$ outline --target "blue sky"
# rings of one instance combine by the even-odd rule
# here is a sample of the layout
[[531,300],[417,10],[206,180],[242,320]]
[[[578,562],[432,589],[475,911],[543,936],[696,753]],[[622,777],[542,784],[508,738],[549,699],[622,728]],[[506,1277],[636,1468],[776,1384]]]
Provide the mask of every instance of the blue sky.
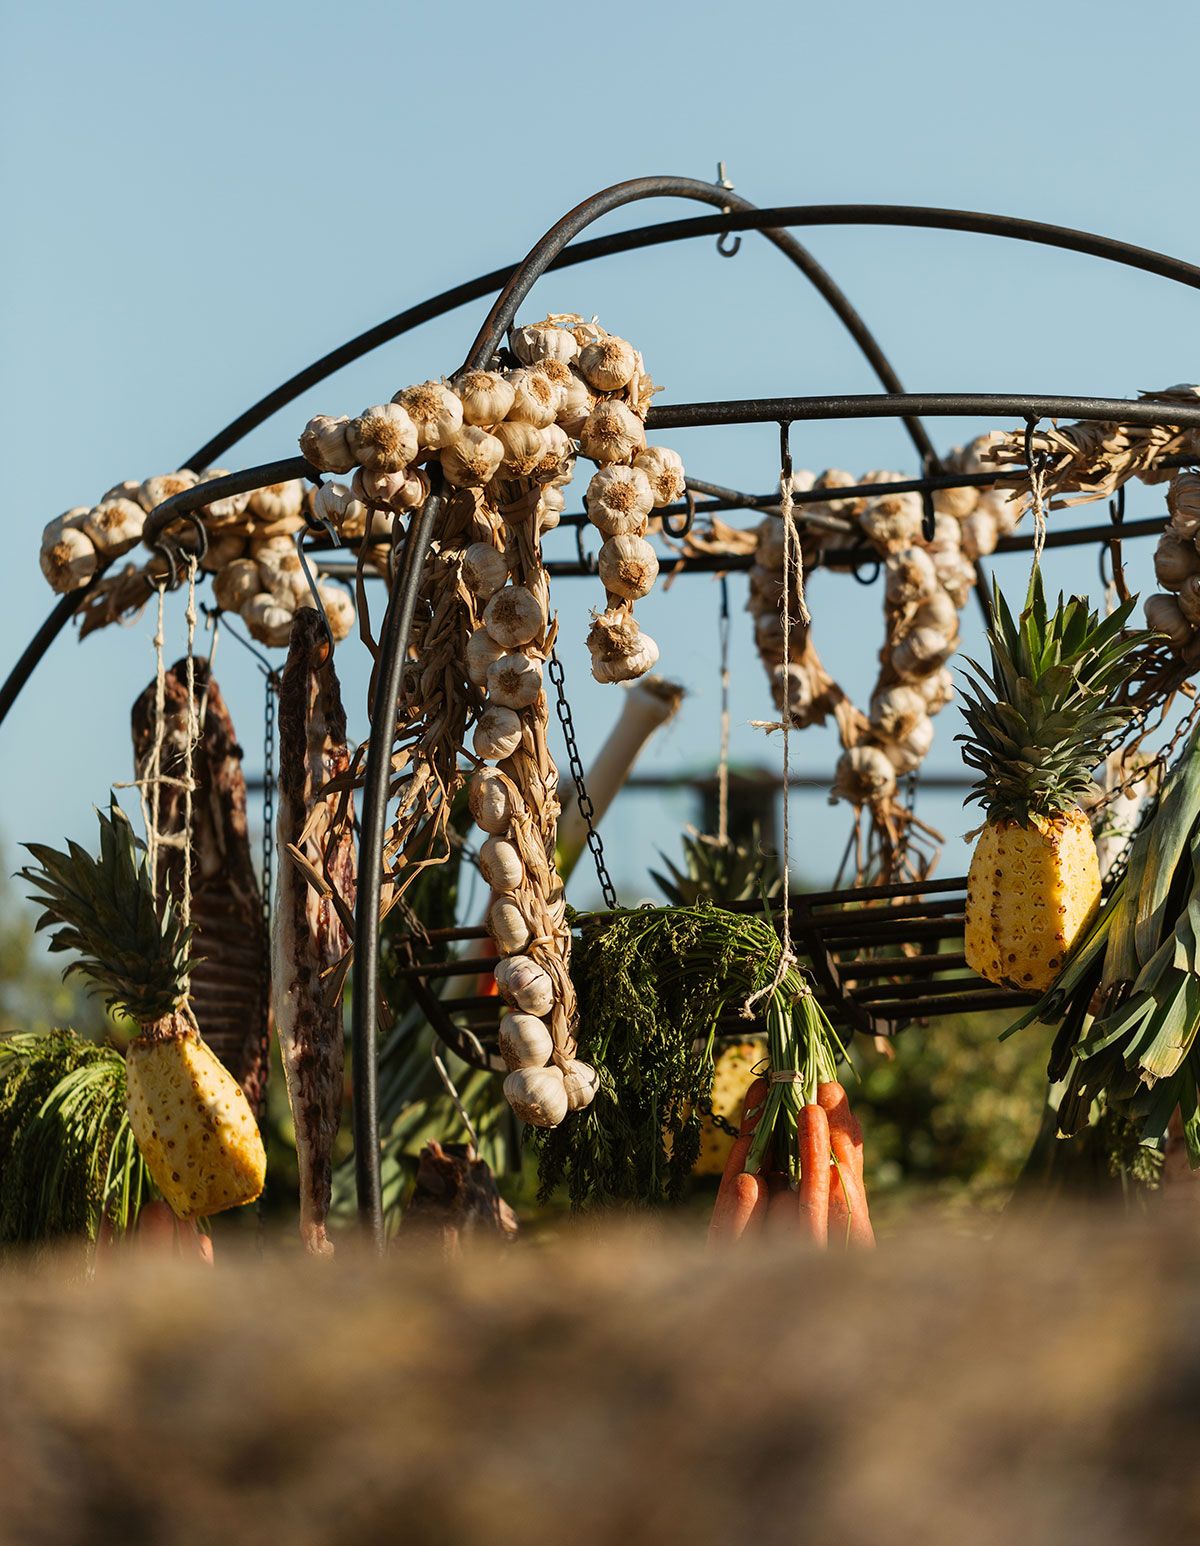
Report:
[[[43,522],[122,479],[166,471],[265,390],[339,341],[434,291],[517,257],[567,208],[605,184],[652,171],[712,178],[718,158],[754,202],[913,202],[988,209],[1080,226],[1192,258],[1200,253],[1194,72],[1200,14],[1192,3],[963,4],[721,5],[421,7],[367,3],[14,5],[0,23],[0,198],[6,219],[0,291],[0,421],[9,424],[5,564],[0,580],[0,663],[6,669],[51,604],[35,562]],[[1200,294],[1080,257],[970,236],[832,227],[804,237],[866,316],[911,388],[1113,394],[1200,377]],[[870,372],[815,296],[760,238],[726,262],[707,240],[588,265],[541,283],[528,310],[583,310],[639,344],[668,401],[873,389]],[[6,840],[90,835],[90,806],[129,773],[128,708],[153,669],[147,624],[57,646],[0,734],[0,831]],[[444,317],[340,374],[256,432],[230,456],[234,466],[288,454],[311,411],[353,412],[407,384],[457,367],[486,306]],[[645,764],[660,769],[711,763],[717,750],[715,586],[694,578],[645,603],[641,615],[662,647],[662,669],[692,689],[684,714]],[[810,591],[821,651],[847,689],[865,698],[880,637],[880,595],[822,575]],[[667,435],[696,475],[761,491],[777,477],[775,433],[770,427]],[[913,467],[906,439],[890,422],[796,427],[792,442],[798,466]],[[626,799],[609,821],[609,850],[627,896],[646,891],[645,864],[689,813],[684,800]],[[596,581],[560,587],[564,655],[585,755],[601,741],[618,703],[589,682],[582,644]],[[734,585],[734,755],[747,761],[779,757],[748,724],[769,708],[739,584]],[[792,810],[800,868],[823,879],[839,851],[846,813],[798,796]],[[261,764],[259,681],[226,640],[217,664],[254,772]],[[927,797],[920,810],[951,837],[944,866],[961,866],[966,817],[954,797]],[[1053,562],[1051,579],[1096,592],[1095,557],[1084,552]],[[816,771],[832,766],[832,741],[816,731],[796,742],[795,761]],[[362,730],[363,660],[342,651],[347,700]],[[945,712],[929,767],[954,768],[956,715]],[[599,230],[688,212],[665,201],[610,218]],[[942,422],[933,428],[942,447],[988,426]],[[1154,514],[1161,497],[1136,489],[1129,515]],[[1019,589],[1021,559],[999,571]],[[1149,548],[1131,566],[1144,586]]]

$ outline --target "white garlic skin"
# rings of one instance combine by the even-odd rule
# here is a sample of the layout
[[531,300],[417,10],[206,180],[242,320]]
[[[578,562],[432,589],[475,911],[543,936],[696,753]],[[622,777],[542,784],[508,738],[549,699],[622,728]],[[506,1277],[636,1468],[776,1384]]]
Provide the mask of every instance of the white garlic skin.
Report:
[[641,538],[633,536],[618,536],[606,540],[600,551],[598,564],[600,580],[607,591],[626,600],[637,600],[650,592],[658,575],[659,567],[654,549]]
[[564,1084],[567,1096],[569,1110],[574,1111],[583,1109],[590,1105],[599,1088],[599,1077],[592,1066],[580,1060],[572,1060],[563,1072]]
[[928,715],[935,715],[953,701],[955,694],[954,680],[950,671],[944,666],[921,678],[914,684],[924,699]]
[[833,790],[835,795],[857,805],[865,805],[892,795],[896,786],[896,773],[889,759],[879,748],[868,746],[856,746],[843,753],[837,765]]
[[520,886],[524,878],[524,871],[520,855],[516,845],[504,837],[495,836],[489,838],[479,847],[478,862],[481,875],[491,889],[498,893],[513,892]]
[[515,814],[514,803],[510,786],[503,776],[494,769],[482,768],[474,774],[468,786],[468,805],[476,825],[489,834],[500,835],[508,832]]
[[508,569],[504,556],[499,550],[487,543],[479,542],[470,545],[464,553],[461,572],[463,581],[469,591],[480,600],[486,601],[507,583]]
[[512,1072],[504,1080],[503,1093],[510,1106],[521,1120],[531,1125],[546,1128],[558,1126],[566,1117],[569,1107],[563,1076],[559,1069],[552,1067],[528,1068]]
[[78,526],[64,526],[53,539],[44,539],[40,554],[40,563],[43,574],[53,590],[59,594],[66,594],[83,586],[95,573],[99,564],[99,557],[91,540]]
[[592,658],[592,675],[597,682],[606,683],[634,680],[652,669],[659,659],[658,647],[651,638],[643,633],[635,619],[626,611],[610,610],[595,615],[586,642]]
[[962,521],[962,550],[966,557],[972,560],[991,555],[995,551],[1000,535],[999,526],[991,511],[976,509]]
[[1174,646],[1181,647],[1189,642],[1193,631],[1182,611],[1177,596],[1157,594],[1149,597],[1144,604],[1144,611],[1147,627],[1154,632],[1165,635]]
[[520,720],[514,711],[504,707],[495,706],[485,709],[476,724],[472,742],[475,755],[484,760],[501,761],[507,758],[522,744],[522,728]]
[[1168,531],[1158,541],[1154,556],[1154,568],[1157,581],[1164,589],[1178,590],[1189,577],[1200,572],[1200,555],[1193,542],[1181,540]]
[[521,586],[506,586],[495,594],[488,602],[483,614],[483,624],[490,636],[507,650],[516,650],[538,638],[544,630],[545,620],[539,600],[526,588]]
[[653,490],[645,473],[638,468],[616,464],[600,468],[589,482],[584,501],[589,521],[607,538],[625,535],[642,536],[646,530],[649,515],[655,504]]
[[613,400],[604,400],[599,403],[580,428],[579,436],[581,450],[585,456],[601,465],[629,461],[645,448],[645,432],[641,420],[623,403]]
[[505,446],[495,435],[480,427],[466,424],[453,444],[443,449],[439,455],[440,464],[447,481],[456,487],[483,487],[496,475],[504,458]]
[[933,628],[916,628],[899,640],[892,652],[892,665],[902,680],[921,676],[941,665],[953,653],[955,644],[953,639]]
[[287,523],[291,529],[299,529],[303,522],[303,506],[306,486],[298,478],[252,491],[249,497],[248,511],[265,522],[276,523]]
[[245,538],[236,532],[221,535],[210,535],[201,567],[206,572],[216,574],[233,562],[246,555],[247,545]]
[[651,488],[655,508],[661,508],[682,499],[686,489],[684,465],[680,456],[672,449],[662,446],[649,446],[635,458],[634,467],[645,475]]
[[82,529],[91,540],[98,553],[108,559],[120,556],[129,551],[140,542],[146,516],[140,504],[126,497],[103,502],[90,511],[82,524]]
[[914,628],[931,628],[952,638],[958,629],[958,610],[946,591],[939,588],[921,602],[913,615],[912,623]]
[[355,497],[346,485],[330,482],[321,485],[312,495],[312,508],[318,518],[328,521],[340,534],[344,531],[348,535],[361,534],[365,529],[367,510],[366,505]]
[[419,448],[440,450],[454,442],[462,428],[464,420],[463,407],[457,395],[444,383],[430,380],[404,389],[393,396],[392,402],[405,410],[415,427]]
[[310,593],[300,558],[294,546],[289,541],[285,548],[260,549],[255,554],[260,576],[260,588],[274,597],[280,604],[294,609],[299,602],[308,598]]
[[498,992],[507,1004],[533,1015],[544,1016],[551,1012],[554,1002],[554,988],[549,974],[528,956],[514,955],[498,962],[494,974]]
[[590,387],[601,392],[617,391],[629,384],[638,368],[638,354],[627,341],[611,334],[581,349],[579,353],[578,368]]
[[530,707],[537,699],[542,690],[543,676],[541,663],[522,653],[504,654],[492,664],[487,671],[486,686],[490,702],[511,710],[518,710]]
[[502,896],[492,902],[487,915],[487,926],[501,954],[512,955],[525,949],[531,938],[531,932],[528,924],[516,903]]
[[325,415],[318,415],[311,418],[298,440],[302,454],[310,464],[327,473],[342,474],[350,472],[355,465],[356,458],[349,445],[347,432],[350,421],[347,416],[336,418]]
[[546,442],[542,429],[529,422],[509,419],[494,427],[493,436],[504,447],[498,475],[510,479],[530,477],[545,456]]
[[571,372],[569,379],[562,383],[562,395],[557,418],[557,422],[569,436],[578,438],[584,424],[596,406],[596,398],[578,373]]
[[1193,627],[1200,626],[1200,576],[1194,574],[1184,581],[1178,592],[1179,606],[1184,617]]
[[548,1063],[553,1051],[553,1043],[549,1031],[541,1019],[530,1013],[518,1012],[505,1015],[500,1022],[498,1037],[500,1055],[510,1071],[528,1068],[542,1068]]
[[404,470],[417,454],[418,436],[416,427],[408,413],[394,402],[372,406],[351,421],[347,428],[347,443],[357,462],[368,471],[396,472]]
[[643,632],[636,647],[623,655],[612,657],[592,656],[592,676],[598,682],[604,684],[636,680],[653,669],[659,659],[659,648],[654,640]]
[[244,605],[261,590],[257,561],[251,558],[239,558],[223,567],[216,575],[213,582],[213,594],[218,606],[224,610],[239,613]]
[[280,603],[273,595],[264,592],[253,596],[242,605],[240,615],[252,637],[269,647],[284,647],[289,641],[293,619],[293,611]]
[[979,489],[973,486],[964,486],[933,490],[932,499],[934,510],[960,520],[964,520],[974,512],[979,502]]
[[506,417],[514,399],[513,388],[501,373],[485,370],[469,371],[455,380],[454,386],[462,404],[464,421],[467,426],[490,428]]
[[511,372],[507,379],[513,390],[513,401],[505,417],[506,423],[523,422],[540,429],[554,423],[562,402],[562,389],[547,373],[534,366]]
[[199,480],[197,475],[189,469],[184,469],[175,473],[160,475],[148,479],[141,485],[136,497],[148,514],[166,500],[195,486]]
[[884,747],[885,753],[899,774],[908,774],[918,769],[933,745],[934,729],[931,718],[923,717],[911,731],[901,740],[887,742]]
[[474,685],[482,690],[486,688],[488,671],[492,665],[506,653],[505,647],[492,638],[486,629],[482,627],[473,631],[468,639],[465,651],[465,662],[469,679]]
[[317,591],[322,604],[334,643],[340,643],[348,637],[353,630],[356,619],[355,607],[348,593],[341,586],[322,582],[317,585]]
[[547,322],[515,327],[510,333],[510,345],[513,352],[523,365],[533,365],[547,359],[556,360],[566,365],[578,355],[579,346],[574,336],[570,331]]
[[927,552],[919,548],[909,547],[890,554],[885,563],[886,576],[885,589],[886,601],[894,607],[914,604],[936,593],[940,587],[934,563]]
[[898,685],[878,691],[873,695],[870,706],[870,721],[885,741],[903,741],[927,716],[928,712],[923,694],[914,686]]

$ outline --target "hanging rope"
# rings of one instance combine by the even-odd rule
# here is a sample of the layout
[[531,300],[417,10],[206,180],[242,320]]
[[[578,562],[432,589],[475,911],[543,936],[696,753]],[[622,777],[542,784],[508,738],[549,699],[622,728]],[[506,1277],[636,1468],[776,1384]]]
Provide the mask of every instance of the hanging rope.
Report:
[[[811,620],[804,594],[803,560],[793,514],[793,472],[790,448],[790,425],[784,423],[780,429],[781,461],[780,487],[783,528],[783,577],[781,618],[784,662],[790,661],[793,585],[797,604],[798,621],[806,628]],[[785,698],[780,727],[783,737],[782,875],[782,938],[780,954],[772,981],[747,997],[742,1009],[743,1016],[750,1017],[755,1003],[775,992],[790,969],[798,963],[792,946],[790,904],[790,738],[792,716]],[[803,993],[811,992],[803,974],[799,974]]]
[[721,700],[719,757],[717,775],[718,813],[717,841],[723,846],[728,842],[729,814],[729,756],[731,723],[730,700],[730,614],[727,576],[721,575],[720,582],[719,643],[720,647],[720,696]]
[[1031,418],[1027,423],[1025,442],[1027,467],[1029,472],[1034,532],[1032,565],[1035,570],[1040,563],[1046,537],[1047,523],[1046,463],[1042,454],[1034,449],[1033,439],[1037,421]]

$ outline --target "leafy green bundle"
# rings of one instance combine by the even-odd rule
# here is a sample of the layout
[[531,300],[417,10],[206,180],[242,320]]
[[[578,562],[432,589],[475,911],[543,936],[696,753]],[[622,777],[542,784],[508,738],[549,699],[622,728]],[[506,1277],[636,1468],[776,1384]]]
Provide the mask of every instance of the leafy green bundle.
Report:
[[[573,1206],[670,1203],[679,1199],[697,1158],[702,1110],[711,1091],[716,1024],[723,1013],[740,1009],[750,995],[768,989],[760,1003],[769,1023],[771,1069],[832,1079],[838,1041],[797,968],[789,969],[772,988],[782,948],[771,924],[762,917],[730,913],[703,902],[699,906],[626,910],[584,923],[571,961],[587,1055],[600,1075],[600,1090],[591,1105],[557,1128],[536,1134],[543,1199],[564,1182]],[[775,1082],[760,1127],[764,1136],[775,1134],[778,1154],[795,1155],[795,1119],[807,1082]]]

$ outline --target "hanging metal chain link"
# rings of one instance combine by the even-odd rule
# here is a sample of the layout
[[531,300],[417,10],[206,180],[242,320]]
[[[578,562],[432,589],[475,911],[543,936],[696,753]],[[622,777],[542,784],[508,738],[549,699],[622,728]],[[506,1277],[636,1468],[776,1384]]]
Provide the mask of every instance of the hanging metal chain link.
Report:
[[269,952],[272,920],[272,891],[274,860],[274,829],[276,696],[278,679],[273,671],[265,675],[263,803],[262,878],[261,884],[263,916]]
[[578,808],[587,829],[587,845],[592,855],[598,880],[606,906],[613,910],[617,905],[616,893],[607,868],[602,840],[594,824],[595,811],[586,787],[581,759],[578,749],[571,710],[566,695],[563,667],[556,651],[552,651],[547,666],[548,675],[555,688],[557,717],[562,728],[567,750],[570,772],[576,788]]

